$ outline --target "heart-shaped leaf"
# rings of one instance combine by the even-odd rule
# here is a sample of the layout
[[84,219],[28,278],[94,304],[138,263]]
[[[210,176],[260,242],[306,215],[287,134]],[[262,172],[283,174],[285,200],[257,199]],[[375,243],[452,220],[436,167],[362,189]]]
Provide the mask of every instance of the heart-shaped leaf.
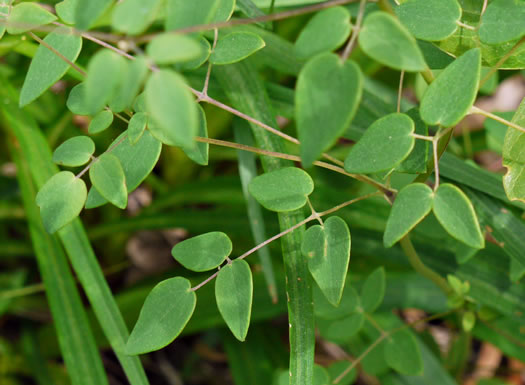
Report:
[[[189,158],[198,164],[204,166],[208,164],[209,150],[209,143],[201,142],[197,142],[195,148],[189,148],[181,147],[182,149]],[[200,105],[198,105],[199,117],[199,128],[197,134],[199,137],[208,138],[207,124],[206,117],[204,110]]]
[[216,279],[215,288],[215,294],[218,308],[224,320],[236,338],[241,341],[245,340],[248,330],[250,322],[253,294],[253,283],[251,270],[247,262],[243,260],[236,260],[228,264],[221,269]]
[[231,64],[240,61],[244,59],[265,47],[265,42],[259,35],[249,32],[232,32],[223,37],[220,37],[215,48],[211,54],[209,60],[212,64],[219,65]]
[[104,153],[93,163],[89,171],[90,178],[93,185],[102,196],[117,207],[124,209],[127,205],[127,192],[124,172],[119,159],[114,155],[110,153]]
[[140,112],[136,112],[131,118],[129,122],[128,129],[128,138],[131,144],[135,144],[142,136],[145,130],[148,121],[148,117],[146,113]]
[[478,220],[472,204],[466,195],[457,187],[451,184],[441,184],[435,193],[433,211],[437,219],[449,234],[453,237],[476,249],[484,248],[484,238],[481,232]]
[[415,37],[422,40],[433,41],[443,40],[450,36],[457,30],[459,21],[461,20],[462,10],[457,0],[409,0],[404,2],[399,6],[394,9],[400,20]]
[[[22,107],[28,104],[37,98],[60,79],[61,79],[70,67],[68,63],[58,56],[53,52],[43,45],[40,45],[37,50],[29,67],[20,95],[20,106]],[[58,28],[46,36],[43,41],[70,61],[75,62],[82,48],[82,38],[76,34],[69,28]]]
[[[525,133],[516,129],[509,127],[506,132],[502,151],[503,161],[503,165],[507,168],[507,172],[503,179],[503,184],[506,194],[510,200],[519,200],[525,202],[525,154],[522,149],[525,148]],[[512,119],[512,122],[523,127],[525,124],[525,98]]]
[[374,312],[379,306],[383,301],[385,293],[386,281],[384,268],[381,266],[375,270],[369,275],[365,281],[361,290],[361,300],[362,306],[365,312],[370,313]]
[[103,110],[94,116],[94,117],[90,123],[88,129],[88,134],[96,134],[101,132],[105,130],[112,124],[114,118],[113,111]]
[[54,233],[79,215],[86,199],[87,191],[85,183],[82,179],[76,178],[74,174],[68,171],[63,171],[56,174],[45,183],[36,196],[36,203],[40,208],[40,212],[44,226],[49,233]]
[[414,336],[409,332],[405,330],[401,330],[394,333],[387,338],[387,342],[384,346],[384,352],[386,361],[391,368],[402,374],[409,375],[417,375],[422,373],[423,369],[423,362],[419,346]]
[[206,24],[211,22],[219,8],[219,4],[222,0],[194,0],[190,1],[184,0],[167,0],[166,7],[165,30],[169,31],[193,26]]
[[468,113],[474,102],[477,94],[479,85],[481,68],[481,51],[477,47],[468,51],[445,68],[440,74],[429,86],[425,92],[421,102],[420,113],[423,120],[430,125],[441,125],[445,127],[450,127],[456,124]]
[[313,191],[314,185],[312,178],[303,170],[295,167],[288,167],[260,175],[253,179],[249,185],[249,191],[252,195],[261,205],[269,210],[280,212],[296,210],[302,207],[306,204],[307,198]]
[[8,18],[7,31],[10,34],[20,34],[53,22],[58,18],[54,15],[38,4],[29,2],[23,2],[16,5],[12,8]]
[[176,244],[172,249],[172,256],[187,269],[198,272],[208,271],[221,265],[230,254],[232,250],[232,244],[230,239],[225,233],[219,232],[210,232],[183,241]]
[[330,320],[334,320],[348,317],[350,315],[358,312],[360,308],[360,300],[358,295],[354,288],[347,283],[345,286],[340,302],[337,306],[333,306],[327,299],[319,287],[316,284],[313,289],[314,305],[314,312],[316,317]]
[[347,39],[351,31],[350,14],[348,10],[340,5],[336,7],[329,8],[319,12],[312,17],[301,32],[295,43],[294,49],[298,58],[305,59],[327,51],[332,51],[340,47]]
[[390,170],[395,167],[408,157],[414,147],[415,140],[413,134],[415,126],[411,118],[407,115],[399,113],[394,113],[385,116],[374,122],[365,132],[359,141],[353,146],[345,160],[345,171],[352,173],[373,173]]
[[86,136],[77,136],[67,140],[60,145],[53,153],[53,162],[59,165],[74,167],[83,165],[89,161],[95,150],[95,145],[92,139]]
[[149,129],[153,135],[162,142],[169,145],[180,146],[191,148],[195,147],[195,137],[199,129],[198,112],[194,99],[183,78],[172,70],[160,70],[153,74],[149,79],[146,85],[145,92],[145,98],[147,110],[150,115],[150,120]]
[[399,21],[393,16],[385,12],[372,12],[365,20],[363,27],[359,33],[359,45],[366,54],[377,61],[391,68],[413,72],[423,71],[427,67],[423,56],[417,44],[415,39]]
[[[127,130],[114,140],[109,148],[114,147],[111,153],[119,159],[124,171],[126,184],[128,193],[132,192],[149,175],[159,158],[162,146],[160,142],[151,135],[149,131],[145,131],[138,141],[132,145],[129,140],[125,140],[124,136],[127,135]],[[100,206],[108,202],[100,194],[96,188],[91,188],[89,192],[86,204],[86,208],[92,208]]]
[[165,33],[157,36],[149,43],[146,49],[147,54],[156,64],[172,64],[182,62],[187,62],[199,58],[202,54],[202,46],[197,40],[189,36],[170,33]]
[[115,7],[112,14],[112,27],[116,30],[131,35],[138,35],[145,31],[154,20],[159,10],[163,4],[163,0],[151,0],[147,1],[141,0],[126,0],[118,3]]
[[184,328],[191,317],[195,308],[197,299],[194,291],[191,291],[191,284],[189,280],[181,277],[175,277],[161,282],[155,286],[146,299],[136,324],[130,336],[126,345],[126,354],[133,355],[141,354],[160,349],[171,343],[180,333]]
[[[400,163],[394,170],[397,172],[413,174],[420,173],[425,173],[427,170],[427,163],[430,144],[428,141],[422,140],[415,140],[414,147],[407,158]],[[414,132],[419,135],[428,136],[428,127],[422,120],[419,113],[419,109],[413,108],[405,113],[413,120],[415,128]]]
[[295,96],[296,118],[299,139],[301,143],[300,150],[303,167],[310,167],[317,158],[327,149],[335,143],[348,127],[355,114],[362,95],[362,75],[358,66],[352,61],[343,62],[336,54],[326,53],[317,56],[308,61],[301,71],[298,77]]
[[334,216],[324,222],[324,226],[316,225],[311,227],[305,232],[301,248],[303,255],[308,258],[308,268],[323,293],[329,302],[334,306],[338,306],[343,292],[350,258],[351,238],[349,229],[345,221],[338,217]]
[[479,28],[479,37],[481,41],[487,44],[499,44],[508,42],[520,38],[525,35],[525,23],[522,21],[525,20],[525,2],[518,0],[494,0],[488,6],[482,18]]
[[432,208],[434,195],[432,189],[423,183],[413,183],[400,190],[395,200],[386,225],[383,241],[385,247],[391,247],[406,235],[422,220],[428,215]]

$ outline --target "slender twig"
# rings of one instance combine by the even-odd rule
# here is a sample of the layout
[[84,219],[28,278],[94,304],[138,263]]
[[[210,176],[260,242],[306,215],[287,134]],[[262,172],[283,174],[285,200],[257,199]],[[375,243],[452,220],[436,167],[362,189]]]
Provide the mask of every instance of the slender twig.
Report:
[[480,19],[483,16],[487,8],[488,2],[488,0],[484,0],[483,3],[482,9],[480,15]]
[[[210,62],[209,62],[204,84],[202,92],[203,95],[208,96],[209,81],[210,81],[212,66],[214,65]],[[211,53],[213,53],[215,49],[217,43],[218,37],[218,29],[214,28],[214,39],[211,51]],[[196,101],[199,102],[199,99]]]
[[508,126],[516,129],[520,131],[525,132],[525,128],[521,126],[516,124],[496,115],[482,109],[475,106],[472,106],[470,113],[480,114],[485,116],[498,122]]
[[434,191],[438,190],[440,180],[439,179],[439,167],[438,146],[438,140],[433,140],[432,143],[434,162],[435,182]]
[[357,40],[358,35],[361,28],[363,18],[366,6],[366,0],[360,0],[360,5],[355,25],[353,29],[351,38],[346,46],[342,55],[342,61],[346,61],[350,55]]
[[412,133],[411,135],[415,138],[418,139],[432,142],[434,139],[434,137],[430,136],[419,135],[419,134]]
[[469,25],[462,22],[458,20],[457,19],[456,24],[459,26],[466,29],[471,30],[476,30],[476,27],[472,26]]
[[311,215],[314,215],[316,219],[322,227],[323,225],[324,227],[324,223],[322,219],[318,214],[314,207],[313,206],[308,196],[307,199],[307,203],[311,211]]
[[397,112],[400,113],[401,111],[401,103],[402,97],[403,85],[405,72],[403,69],[400,74],[400,78],[398,91],[397,108]]
[[525,36],[517,42],[496,64],[496,65],[489,70],[481,80],[480,83],[479,87],[482,87],[498,69],[502,68],[501,67],[506,61],[509,57],[513,55],[518,48],[524,43],[525,43]]

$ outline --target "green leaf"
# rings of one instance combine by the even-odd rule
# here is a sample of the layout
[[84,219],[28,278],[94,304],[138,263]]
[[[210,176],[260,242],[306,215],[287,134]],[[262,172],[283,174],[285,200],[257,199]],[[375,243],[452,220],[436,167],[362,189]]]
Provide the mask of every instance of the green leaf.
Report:
[[400,20],[415,37],[422,40],[433,41],[444,40],[455,32],[458,27],[457,23],[461,20],[462,10],[457,0],[409,0],[404,2],[399,6],[394,9]]
[[327,370],[323,367],[319,365],[315,364],[314,367],[312,385],[330,385],[330,376]]
[[410,232],[418,223],[426,217],[431,210],[433,205],[433,199],[434,195],[432,189],[423,183],[413,183],[400,190],[395,200],[388,219],[383,239],[384,247],[391,247]]
[[79,0],[63,0],[55,5],[55,10],[59,18],[67,24],[75,24],[75,15],[77,4]]
[[233,14],[236,4],[236,0],[219,0],[218,3],[218,8],[212,20],[214,22],[224,22],[229,20]]
[[210,63],[217,65],[231,64],[240,61],[244,59],[265,47],[265,43],[263,39],[255,33],[247,32],[232,32],[225,36],[218,39],[215,49],[212,52],[209,59]]
[[197,298],[195,292],[191,290],[191,284],[189,280],[181,277],[175,277],[161,282],[155,286],[146,299],[140,313],[139,317],[126,345],[126,354],[131,355],[142,354],[163,348],[172,342],[180,333],[184,328],[194,312]]
[[436,192],[434,199],[433,211],[437,219],[449,234],[453,237],[476,249],[484,248],[485,243],[475,211],[468,197],[457,187],[451,184],[441,184]]
[[114,155],[110,153],[105,153],[96,159],[88,172],[92,183],[99,193],[110,202],[123,210],[127,205],[127,192],[124,172],[119,159]]
[[415,39],[397,19],[393,16],[384,12],[374,12],[367,16],[359,35],[359,45],[366,54],[377,61],[391,68],[413,72],[420,72],[427,68],[424,58],[417,44]]
[[[422,140],[415,140],[414,148],[406,159],[401,162],[396,168],[395,171],[403,173],[415,174],[418,173],[425,173],[427,170],[427,163],[430,144],[428,141]],[[413,120],[415,127],[414,133],[419,135],[428,136],[428,127],[422,120],[419,113],[419,109],[413,108],[405,113]]]
[[40,208],[40,212],[44,226],[49,233],[54,233],[79,215],[86,199],[87,191],[85,183],[80,178],[76,178],[74,174],[68,171],[62,171],[50,178],[41,188],[36,197],[36,203]]
[[319,12],[312,17],[301,32],[295,43],[294,49],[298,58],[305,59],[327,51],[332,51],[340,47],[347,39],[351,30],[350,14],[348,10],[340,5],[336,7],[329,8]]
[[303,167],[311,167],[314,161],[326,150],[333,145],[336,141],[345,131],[356,113],[357,107],[361,99],[363,79],[359,67],[352,61],[343,62],[338,56],[332,53],[326,53],[315,57],[308,61],[299,74],[296,87],[295,101],[296,109],[295,116],[297,124],[299,139],[301,143],[300,150]]
[[7,27],[7,32],[10,34],[20,34],[50,23],[51,23],[57,19],[54,15],[36,3],[23,2],[14,6],[11,10],[11,12],[8,18]]
[[[28,104],[37,98],[60,79],[61,79],[71,66],[53,52],[43,45],[40,45],[37,50],[29,67],[20,95],[20,106],[22,107]],[[73,32],[68,28],[58,28],[43,39],[48,45],[52,47],[71,62],[75,62],[82,48],[82,38]]]
[[163,143],[170,145],[187,147],[191,148],[195,146],[194,138],[198,131],[199,126],[198,117],[198,111],[194,99],[183,78],[176,73],[170,70],[160,70],[152,75],[147,82],[145,90],[146,106],[150,116],[149,129],[154,136]]
[[126,61],[124,66],[122,68],[121,81],[109,103],[110,109],[114,112],[120,112],[131,107],[149,72],[148,63],[147,59],[143,56],[136,56],[134,61]]
[[75,20],[76,28],[82,30],[86,30],[91,28],[99,18],[100,18],[113,2],[112,0],[93,0],[85,1],[81,0],[77,2],[75,16]]
[[202,47],[200,43],[192,37],[184,35],[169,33],[165,33],[157,36],[147,45],[146,50],[147,55],[157,64],[170,64],[182,62],[186,62],[197,59],[202,55]]
[[131,35],[138,35],[145,31],[151,24],[154,20],[158,12],[162,5],[163,0],[151,0],[147,1],[139,0],[125,0],[117,4],[112,13],[112,27],[116,30]]
[[0,0],[0,11],[3,15],[4,14],[8,16],[0,16],[0,39],[4,36],[6,29],[7,19],[11,10],[11,4],[13,0]]
[[305,232],[301,249],[304,256],[308,258],[308,268],[320,288],[330,303],[334,306],[338,306],[342,296],[350,259],[351,238],[349,229],[345,221],[339,217],[333,216],[324,222],[323,226],[318,225],[312,226]]
[[322,337],[330,341],[341,344],[348,343],[352,337],[356,335],[362,328],[365,320],[365,316],[363,312],[359,312],[350,315],[344,318],[335,320],[316,319],[316,324]]
[[413,121],[408,115],[399,113],[392,113],[381,118],[374,122],[365,132],[361,138],[351,149],[345,161],[345,170],[350,173],[361,173],[363,174],[387,171],[395,167],[408,157],[414,147],[415,140],[412,135],[415,127]]
[[[350,363],[346,361],[337,361],[329,365],[327,369],[329,373],[331,379],[333,382],[337,378],[349,367]],[[357,372],[356,368],[354,368],[341,379],[337,384],[340,385],[350,385],[354,383],[357,377]]]
[[77,115],[81,115],[85,116],[90,115],[90,111],[87,105],[86,105],[84,96],[85,92],[85,83],[80,83],[71,89],[66,104],[67,108],[73,113]]
[[95,115],[90,123],[88,129],[88,134],[96,134],[101,132],[105,130],[112,124],[114,117],[113,112],[108,110],[104,110]]
[[360,299],[355,289],[348,284],[346,284],[339,305],[335,306],[331,304],[318,286],[314,286],[313,291],[315,317],[330,320],[335,320],[347,317],[359,311],[360,307]]
[[307,198],[312,192],[314,188],[314,184],[312,178],[304,170],[294,167],[285,167],[256,177],[249,183],[249,191],[254,198],[264,207],[269,210],[280,212],[296,210],[302,207],[306,204]]
[[[522,151],[525,145],[525,133],[516,129],[509,127],[506,132],[502,151],[503,161],[503,165],[508,169],[503,179],[503,184],[507,197],[512,201],[517,200],[525,202],[525,155]],[[512,122],[522,127],[525,126],[525,99],[524,97],[519,108],[512,119]]]
[[369,313],[373,313],[379,306],[383,301],[385,293],[386,280],[385,277],[385,269],[381,266],[373,271],[367,278],[362,288],[361,293],[361,300],[362,306],[365,312]]
[[186,62],[182,62],[175,65],[175,69],[182,71],[188,70],[192,70],[196,69],[200,67],[208,60],[211,53],[211,44],[204,36],[200,36],[198,42],[200,45],[200,56],[192,60]]
[[237,259],[221,268],[216,279],[215,288],[215,294],[218,308],[223,318],[235,337],[241,341],[245,340],[250,322],[253,292],[252,274],[249,266],[246,261]]
[[126,67],[126,59],[108,49],[104,49],[96,53],[91,59],[88,65],[86,78],[84,84],[84,100],[85,106],[90,115],[95,114],[102,110],[107,103],[111,100],[115,93],[117,87],[120,83],[121,77]]
[[440,74],[429,86],[425,92],[421,102],[420,113],[423,120],[430,125],[441,125],[445,127],[451,127],[458,123],[469,111],[475,100],[479,86],[481,66],[481,52],[477,47],[468,51],[449,65]]
[[231,253],[232,249],[232,243],[228,236],[222,232],[210,232],[183,241],[178,243],[173,247],[171,252],[173,257],[186,268],[193,271],[200,272],[211,270],[220,266]]
[[166,31],[168,31],[199,25],[207,24],[212,21],[219,7],[219,0],[196,0],[192,1],[182,0],[167,0],[165,26]]
[[59,165],[74,167],[86,164],[91,158],[95,150],[95,145],[92,139],[86,136],[77,136],[69,139],[64,142],[57,148],[53,154],[53,162]]
[[[197,142],[195,148],[189,148],[181,147],[182,149],[189,158],[198,164],[204,166],[208,165],[209,151],[209,143],[201,142]],[[204,109],[198,104],[199,118],[199,126],[197,134],[199,137],[208,138],[207,124]]]
[[[148,131],[145,131],[141,137],[135,144],[131,144],[129,140],[125,140],[125,136],[129,133],[126,131],[114,140],[110,146],[115,148],[110,152],[119,159],[124,171],[126,184],[128,193],[133,191],[151,172],[159,158],[162,146],[160,142],[153,137]],[[86,204],[86,208],[92,208],[100,206],[108,202],[100,194],[96,188],[91,188],[89,192]],[[119,143],[118,147],[115,143]]]
[[481,41],[487,44],[499,44],[518,39],[525,35],[525,25],[522,20],[525,20],[525,3],[520,0],[494,0],[488,6],[482,18],[479,28],[479,36]]
[[146,113],[140,112],[136,112],[131,118],[129,122],[128,129],[128,138],[131,144],[135,144],[142,136],[146,127],[148,121],[148,117]]
[[390,367],[402,374],[409,375],[417,375],[422,373],[423,369],[423,365],[422,358],[418,343],[413,335],[407,331],[401,330],[394,333],[388,338],[386,343],[384,346],[384,352],[386,361]]

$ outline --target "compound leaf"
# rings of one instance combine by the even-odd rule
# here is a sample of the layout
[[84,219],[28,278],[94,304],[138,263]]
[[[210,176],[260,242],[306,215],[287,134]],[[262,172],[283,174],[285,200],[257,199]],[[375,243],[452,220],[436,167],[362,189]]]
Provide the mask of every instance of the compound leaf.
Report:
[[74,167],[86,164],[91,158],[95,150],[95,145],[92,139],[86,136],[77,136],[69,139],[64,142],[54,151],[52,161],[58,165]]
[[232,242],[226,234],[221,232],[210,232],[183,241],[178,243],[173,247],[171,252],[173,257],[186,268],[193,271],[200,272],[211,270],[221,265],[230,254],[232,250]]
[[212,64],[219,65],[232,64],[240,61],[244,59],[265,47],[265,42],[259,35],[249,32],[232,32],[223,37],[220,37],[215,48],[210,55],[209,60]]
[[127,192],[124,172],[119,159],[114,155],[110,153],[104,153],[93,163],[89,171],[89,175],[93,185],[101,195],[114,205],[122,209],[124,209],[127,205]]
[[365,312],[371,313],[375,311],[383,301],[385,293],[386,281],[384,268],[381,266],[372,272],[367,278],[362,288],[361,293],[361,300],[362,306]]
[[146,299],[140,313],[139,317],[126,345],[126,354],[133,355],[141,354],[160,349],[171,343],[182,331],[194,312],[197,298],[195,292],[191,290],[191,284],[189,280],[181,277],[175,277],[161,282],[154,287]]

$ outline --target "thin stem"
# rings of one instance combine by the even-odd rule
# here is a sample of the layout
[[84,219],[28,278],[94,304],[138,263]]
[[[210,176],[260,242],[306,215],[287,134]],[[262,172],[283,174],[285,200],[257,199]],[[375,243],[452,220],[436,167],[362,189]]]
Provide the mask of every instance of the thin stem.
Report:
[[[209,62],[204,84],[202,92],[203,95],[208,96],[209,81],[211,76],[211,72],[213,64]],[[216,27],[214,30],[214,39],[211,51],[212,54],[214,52],[217,43],[218,37],[218,30]],[[199,101],[198,99],[197,102]]]
[[483,16],[487,8],[488,2],[488,0],[484,0],[483,3],[482,9],[480,15],[480,19]]
[[324,226],[324,223],[322,219],[318,214],[316,210],[314,208],[308,196],[307,198],[307,203],[310,209],[312,214],[310,215],[314,215],[316,219],[320,224],[322,226]]
[[440,180],[439,179],[439,169],[438,148],[438,140],[433,140],[432,142],[433,152],[434,162],[435,182],[434,191],[438,190]]
[[413,133],[411,134],[414,138],[418,139],[432,142],[433,140],[434,142],[434,137],[430,136],[426,136]]
[[525,132],[525,128],[518,125],[503,118],[484,110],[479,108],[475,106],[472,106],[470,112],[483,115],[487,117],[503,124],[516,129],[520,131]]
[[401,111],[401,103],[402,97],[403,85],[405,72],[403,69],[400,74],[400,78],[398,91],[397,108],[397,112],[400,113]]
[[[92,159],[88,165],[76,175],[76,178],[81,178],[92,166],[98,159],[98,157],[93,157],[92,155]],[[103,153],[109,153],[112,151],[124,141],[127,137],[127,135],[124,135],[119,141],[114,144]],[[128,121],[126,119],[122,117],[118,114],[114,114],[118,117],[126,121]]]
[[517,42],[496,64],[495,66],[491,68],[489,72],[488,71],[482,79],[481,79],[479,87],[482,87],[490,78],[506,61],[509,57],[513,55],[518,48],[524,43],[525,43],[525,36]]
[[466,29],[471,30],[476,30],[476,27],[471,26],[462,22],[458,20],[457,19],[456,24],[459,26]]
[[342,55],[342,61],[346,61],[350,55],[357,40],[358,35],[361,27],[364,14],[366,7],[366,0],[360,0],[360,5],[355,25],[353,29],[352,35],[347,45],[346,46]]

